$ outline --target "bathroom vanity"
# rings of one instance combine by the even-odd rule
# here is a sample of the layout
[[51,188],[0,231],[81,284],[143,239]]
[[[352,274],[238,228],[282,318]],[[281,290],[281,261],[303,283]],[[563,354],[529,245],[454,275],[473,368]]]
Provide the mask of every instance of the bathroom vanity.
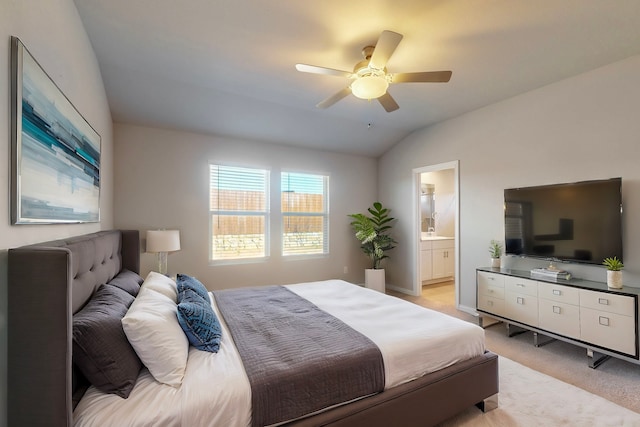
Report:
[[420,246],[420,263],[421,281],[425,284],[436,283],[438,282],[452,280],[454,276],[455,266],[455,243],[453,237],[435,236],[430,236],[423,232],[421,237]]

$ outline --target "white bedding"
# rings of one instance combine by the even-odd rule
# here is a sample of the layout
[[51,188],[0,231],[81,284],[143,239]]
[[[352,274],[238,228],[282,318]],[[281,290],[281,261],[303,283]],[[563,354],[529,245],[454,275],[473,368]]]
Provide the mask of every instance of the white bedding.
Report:
[[[389,388],[484,353],[484,331],[476,325],[367,289],[338,280],[286,285],[292,291],[305,298],[368,337],[380,348],[385,364],[385,388]],[[222,317],[219,315],[223,332],[220,351],[215,354],[190,348],[187,366],[182,385],[176,388],[156,382],[145,368],[142,372],[128,399],[102,393],[93,387],[89,389],[74,411],[74,425],[83,426],[232,426],[249,426],[251,418],[250,404],[251,396],[250,386],[237,351]],[[218,312],[214,302],[213,307]]]
[[396,386],[461,361],[484,353],[484,329],[472,324],[435,311],[429,310],[409,302],[339,280],[327,281],[285,286],[308,300],[323,310],[338,318],[373,341],[379,348],[383,356],[385,367],[385,389]]

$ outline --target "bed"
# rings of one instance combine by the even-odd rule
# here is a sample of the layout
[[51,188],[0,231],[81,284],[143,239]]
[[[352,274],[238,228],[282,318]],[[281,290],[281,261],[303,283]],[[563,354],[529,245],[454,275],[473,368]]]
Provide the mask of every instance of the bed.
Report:
[[[211,413],[223,412],[224,403],[216,408],[211,399],[223,393],[213,392],[211,398],[197,386],[210,391],[212,382],[206,380],[205,368],[199,365],[211,365],[211,354],[189,347],[184,382],[201,385],[162,388],[168,396],[164,402],[153,377],[146,368],[142,369],[128,399],[103,393],[88,385],[74,367],[72,336],[73,318],[100,287],[117,278],[122,271],[139,272],[139,236],[137,231],[112,230],[9,250],[8,270],[9,288],[8,425],[52,426],[99,425],[105,420],[111,424],[150,425],[153,421],[138,421],[132,414],[143,412],[145,407],[155,408],[156,417],[166,412],[167,418],[156,418],[156,425],[221,425]],[[497,356],[476,346],[473,355],[456,356],[453,360],[440,359],[448,350],[423,354],[432,365],[426,375],[407,364],[402,355],[425,349],[411,349],[414,340],[400,346],[386,334],[380,335],[381,324],[396,330],[392,320],[378,325],[357,318],[347,304],[349,294],[364,299],[383,314],[387,297],[395,304],[410,304],[342,281],[330,281],[281,287],[336,317],[373,341],[381,350],[385,363],[385,390],[284,423],[293,426],[339,426],[434,425],[475,404],[486,410],[497,406],[498,381]],[[230,357],[223,370],[213,364],[213,374],[218,379],[221,371],[233,371],[226,366],[240,366],[240,377],[243,365],[235,355],[237,351],[217,302],[222,299],[215,291],[211,296],[211,304],[221,319],[223,329],[221,348],[216,357]],[[238,425],[246,425],[251,418],[251,404],[247,410],[231,405],[230,414]],[[252,393],[245,387],[235,394],[246,400]],[[442,322],[444,315],[432,311],[433,323]],[[204,418],[190,418],[195,412]],[[110,414],[105,419],[95,413]],[[336,291],[343,297],[336,299]]]

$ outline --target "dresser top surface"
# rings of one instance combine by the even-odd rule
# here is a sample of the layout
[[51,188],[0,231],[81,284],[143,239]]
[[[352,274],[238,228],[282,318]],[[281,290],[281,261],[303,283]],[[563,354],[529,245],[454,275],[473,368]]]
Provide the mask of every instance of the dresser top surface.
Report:
[[606,283],[573,278],[569,280],[557,279],[535,276],[528,270],[518,270],[502,268],[483,267],[476,270],[480,271],[501,274],[503,275],[534,280],[540,282],[550,283],[562,285],[584,289],[623,295],[636,296],[640,295],[640,288],[625,286],[620,289],[613,289],[608,287]]

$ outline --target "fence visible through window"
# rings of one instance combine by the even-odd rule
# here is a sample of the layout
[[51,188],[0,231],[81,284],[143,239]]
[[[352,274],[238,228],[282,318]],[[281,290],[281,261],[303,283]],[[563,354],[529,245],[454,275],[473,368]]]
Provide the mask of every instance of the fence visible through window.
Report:
[[281,176],[281,207],[283,218],[282,239],[283,237],[282,247],[283,255],[328,254],[328,177],[303,173],[283,172]]
[[[265,170],[214,165],[210,165],[210,192],[211,260],[230,260],[265,257],[269,255],[269,172]],[[282,215],[281,231],[282,247],[282,254],[286,256],[293,255],[326,254],[328,250],[328,177],[303,173],[283,172],[281,176],[281,200],[280,207]]]
[[227,260],[264,257],[269,255],[268,238],[269,205],[268,200],[268,171],[265,170],[215,165],[210,165],[210,219],[211,237],[210,260]]

